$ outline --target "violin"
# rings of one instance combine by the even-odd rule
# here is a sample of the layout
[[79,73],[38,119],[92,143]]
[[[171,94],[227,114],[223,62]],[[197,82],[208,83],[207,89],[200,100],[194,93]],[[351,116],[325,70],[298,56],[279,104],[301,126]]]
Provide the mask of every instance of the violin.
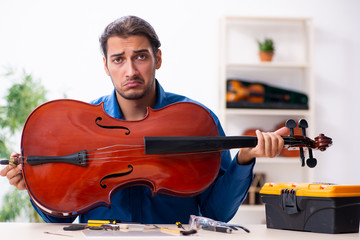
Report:
[[229,79],[227,88],[226,101],[229,102],[237,102],[235,101],[245,100],[249,102],[256,103],[262,103],[266,100],[264,99],[269,99],[280,100],[286,102],[290,101],[290,95],[288,94],[281,94],[267,93],[263,84],[251,84],[248,86],[246,86],[239,81],[235,80],[230,80]]
[[[225,149],[256,146],[257,137],[220,137],[216,123],[210,113],[203,107],[195,103],[185,102],[174,103],[158,110],[148,108],[146,116],[142,120],[130,121],[113,118],[104,111],[103,104],[94,105],[74,100],[55,100],[40,105],[28,116],[23,129],[21,143],[21,157],[4,160],[0,164],[22,164],[22,172],[26,187],[33,203],[44,212],[53,216],[62,217],[76,216],[101,205],[109,207],[111,203],[110,197],[121,188],[137,185],[147,186],[154,194],[161,193],[181,197],[187,197],[199,194],[211,185],[217,177],[221,162],[221,151]],[[332,144],[331,139],[321,135],[313,140],[303,136],[294,136],[284,137],[286,144],[295,147],[324,150]]]

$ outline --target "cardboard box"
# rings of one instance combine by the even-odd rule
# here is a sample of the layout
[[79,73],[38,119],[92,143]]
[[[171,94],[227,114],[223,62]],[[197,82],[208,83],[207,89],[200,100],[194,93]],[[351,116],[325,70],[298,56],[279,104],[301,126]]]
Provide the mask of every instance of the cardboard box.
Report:
[[359,232],[360,198],[360,185],[343,185],[323,184],[295,183],[265,183],[260,192],[263,203],[265,203],[266,217],[267,228],[294,230],[315,232],[324,233],[355,233]]

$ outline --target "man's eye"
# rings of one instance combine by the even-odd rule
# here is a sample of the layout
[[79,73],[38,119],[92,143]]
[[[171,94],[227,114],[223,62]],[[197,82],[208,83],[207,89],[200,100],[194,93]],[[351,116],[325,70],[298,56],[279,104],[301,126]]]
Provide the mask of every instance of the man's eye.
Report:
[[117,63],[121,63],[122,62],[122,58],[116,58],[112,60],[114,61],[112,62]]
[[148,57],[144,54],[141,54],[137,56],[137,59],[140,60],[144,60]]

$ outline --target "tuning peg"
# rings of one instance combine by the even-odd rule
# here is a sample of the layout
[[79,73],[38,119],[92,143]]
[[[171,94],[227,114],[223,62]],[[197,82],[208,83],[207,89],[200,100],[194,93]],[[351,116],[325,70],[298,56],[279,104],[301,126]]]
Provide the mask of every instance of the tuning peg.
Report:
[[306,163],[308,167],[313,168],[317,165],[317,160],[314,158],[311,158],[307,159]]
[[290,119],[286,121],[285,125],[290,131],[290,136],[293,136],[294,134],[294,128],[298,127],[297,126],[296,122],[292,119]]
[[[307,166],[311,168],[314,168],[317,164],[317,160],[313,157],[312,150],[311,148],[308,148],[309,157],[306,162]],[[303,137],[306,137],[306,128],[308,128],[308,124],[306,120],[304,119],[300,119],[298,123],[299,128],[301,128]],[[301,148],[300,150],[300,157],[301,155]]]
[[[306,120],[304,119],[300,119],[298,123],[299,129],[300,127],[302,131],[302,135],[305,136],[306,136],[306,128],[308,128],[308,124]],[[301,166],[304,167],[305,165],[305,160],[304,151],[302,147],[299,148],[300,152]]]
[[299,129],[300,127],[302,131],[302,135],[305,136],[306,136],[306,128],[308,128],[308,124],[306,120],[304,119],[300,119],[298,123]]
[[305,166],[305,160],[304,151],[302,147],[299,148],[300,154],[300,159],[302,168],[303,167]]
[[308,167],[313,168],[317,165],[317,160],[313,157],[312,150],[313,149],[309,148],[308,147],[309,159],[307,159],[307,163]]

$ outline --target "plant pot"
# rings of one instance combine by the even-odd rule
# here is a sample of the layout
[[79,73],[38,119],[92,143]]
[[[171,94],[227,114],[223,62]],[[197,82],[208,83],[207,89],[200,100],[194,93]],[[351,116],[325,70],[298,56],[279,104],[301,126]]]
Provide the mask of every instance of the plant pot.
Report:
[[272,60],[274,53],[275,52],[264,52],[260,51],[259,53],[260,61],[264,62],[268,62],[272,61]]

